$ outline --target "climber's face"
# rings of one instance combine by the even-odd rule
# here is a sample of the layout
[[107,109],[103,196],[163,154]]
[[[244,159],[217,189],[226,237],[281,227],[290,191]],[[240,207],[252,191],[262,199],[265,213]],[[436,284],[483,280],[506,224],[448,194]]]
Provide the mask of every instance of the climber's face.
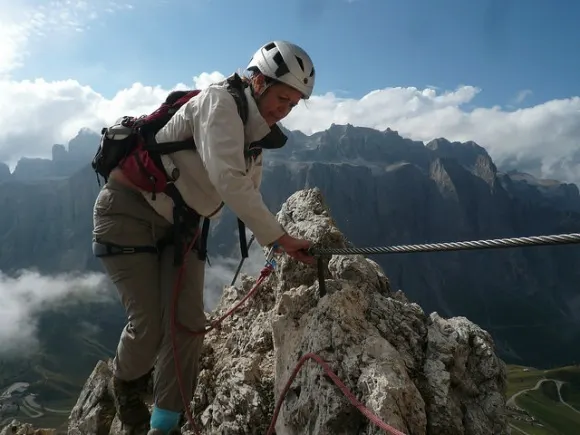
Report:
[[253,84],[255,92],[258,96],[257,103],[260,113],[270,127],[271,126],[285,118],[300,101],[302,97],[301,93],[295,89],[283,83],[276,83],[266,86],[265,80],[263,75],[259,74],[253,79]]

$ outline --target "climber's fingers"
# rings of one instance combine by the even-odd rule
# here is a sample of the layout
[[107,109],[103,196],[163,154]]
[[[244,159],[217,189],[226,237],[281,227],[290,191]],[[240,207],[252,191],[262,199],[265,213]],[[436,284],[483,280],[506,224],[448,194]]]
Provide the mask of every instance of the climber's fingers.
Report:
[[316,263],[316,261],[315,257],[314,257],[309,254],[307,249],[302,249],[298,250],[292,251],[286,253],[293,258],[306,264],[312,265]]

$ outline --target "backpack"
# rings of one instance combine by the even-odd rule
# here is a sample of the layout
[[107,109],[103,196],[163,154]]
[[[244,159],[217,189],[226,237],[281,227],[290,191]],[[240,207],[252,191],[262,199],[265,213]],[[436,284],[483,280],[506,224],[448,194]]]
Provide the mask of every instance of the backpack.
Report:
[[[99,175],[107,181],[113,168],[120,167],[134,185],[145,191],[152,193],[152,199],[155,200],[155,194],[161,192],[168,194],[174,201],[174,218],[178,209],[195,215],[196,220],[200,218],[199,214],[187,206],[172,182],[180,176],[176,167],[171,174],[167,174],[161,160],[161,155],[187,149],[195,150],[195,144],[192,138],[183,141],[158,144],[155,140],[155,135],[171,118],[181,106],[200,93],[201,89],[172,91],[160,106],[150,114],[138,117],[130,116],[123,116],[112,125],[101,130],[101,140],[91,165],[97,176],[97,183],[101,185]],[[245,86],[239,75],[235,74],[226,79],[228,92],[234,97],[242,122],[246,124],[248,116],[248,106],[244,90]],[[247,259],[248,253],[244,224],[238,217],[238,227],[242,257]],[[204,218],[201,239],[200,258],[205,259],[207,238],[209,231],[209,219]],[[261,146],[245,148],[245,155],[256,159],[261,152]],[[176,264],[180,261],[176,258]]]
[[[180,107],[202,91],[196,89],[175,91],[171,92],[160,106],[150,114],[138,117],[130,116],[123,116],[112,125],[101,130],[101,140],[97,151],[92,161],[92,167],[95,171],[100,186],[99,175],[107,181],[111,171],[118,166],[122,167],[125,172],[131,175],[130,180],[140,188],[153,194],[165,191],[169,181],[173,181],[178,177],[178,173],[166,174],[160,158],[161,154],[168,154],[187,149],[195,149],[195,144],[192,138],[183,141],[157,144],[154,137],[158,131],[163,128]],[[235,74],[227,79],[227,88],[236,102],[240,116],[245,125],[248,115],[248,107],[244,92],[244,84],[239,76]],[[256,157],[255,149],[252,156]]]

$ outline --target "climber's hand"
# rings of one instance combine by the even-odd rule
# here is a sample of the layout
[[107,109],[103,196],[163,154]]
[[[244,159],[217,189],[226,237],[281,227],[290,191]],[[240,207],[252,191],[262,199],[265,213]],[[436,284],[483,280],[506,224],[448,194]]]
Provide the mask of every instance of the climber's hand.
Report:
[[316,260],[314,257],[308,254],[308,250],[311,244],[309,241],[302,239],[298,239],[291,236],[287,234],[285,234],[277,240],[276,243],[283,251],[293,258],[306,264],[314,264]]

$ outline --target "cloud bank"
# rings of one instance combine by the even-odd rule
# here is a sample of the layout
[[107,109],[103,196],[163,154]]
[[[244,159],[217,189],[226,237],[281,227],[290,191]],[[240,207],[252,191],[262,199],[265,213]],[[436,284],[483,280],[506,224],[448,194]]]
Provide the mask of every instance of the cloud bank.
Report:
[[0,271],[0,293],[2,300],[0,307],[0,355],[33,352],[38,346],[37,336],[39,315],[46,311],[68,309],[78,304],[92,302],[106,303],[115,301],[114,296],[106,282],[104,275],[97,273],[90,273],[82,275],[72,274],[64,274],[49,276],[40,274],[34,271],[22,271],[14,276],[8,276]]
[[[472,108],[475,97],[483,90],[472,86],[460,86],[453,90],[441,91],[430,88],[401,87],[373,90],[359,99],[340,97],[332,93],[313,96],[308,102],[300,104],[282,123],[287,127],[309,134],[326,129],[333,123],[370,127],[382,130],[388,127],[397,131],[403,136],[417,140],[426,141],[439,137],[460,141],[473,140],[485,147],[498,164],[505,162],[528,169],[534,167],[543,176],[579,182],[580,97],[574,97],[548,101],[538,105],[515,110],[509,110],[498,106],[489,108],[479,107]],[[106,98],[91,88],[72,79],[52,82],[41,79],[29,81],[0,80],[0,149],[0,159],[13,167],[20,156],[35,157],[50,157],[52,143],[67,143],[83,126],[97,131],[120,116],[127,114],[142,114],[152,111],[171,90],[195,86],[202,88],[224,77],[222,73],[216,71],[195,76],[190,84],[179,83],[170,89],[136,83],[129,88],[120,90],[111,98]]]
[[[4,355],[27,355],[38,350],[38,323],[40,315],[48,311],[61,312],[72,309],[78,304],[95,303],[116,304],[122,311],[122,307],[115,290],[108,277],[101,273],[42,275],[33,270],[24,270],[13,276],[6,275],[0,270],[0,293],[2,300],[0,307],[0,358]],[[206,267],[205,290],[204,297],[206,312],[214,309],[221,296],[224,286],[230,284],[240,259],[235,258],[211,257],[211,267]],[[238,284],[241,274],[257,275],[265,260],[262,250],[257,244],[253,244],[236,283]],[[85,324],[86,328],[98,329],[98,325]]]
[[[228,257],[215,256],[217,257],[210,257],[211,266],[206,266],[206,275],[205,279],[206,283],[204,301],[206,311],[214,310],[222,294],[224,286],[229,286],[234,276],[240,262],[242,256]],[[247,275],[257,277],[265,263],[265,256],[261,247],[255,242],[249,247],[248,256],[244,262],[234,285],[240,285],[242,275]],[[251,234],[248,230],[246,240],[250,240]]]

